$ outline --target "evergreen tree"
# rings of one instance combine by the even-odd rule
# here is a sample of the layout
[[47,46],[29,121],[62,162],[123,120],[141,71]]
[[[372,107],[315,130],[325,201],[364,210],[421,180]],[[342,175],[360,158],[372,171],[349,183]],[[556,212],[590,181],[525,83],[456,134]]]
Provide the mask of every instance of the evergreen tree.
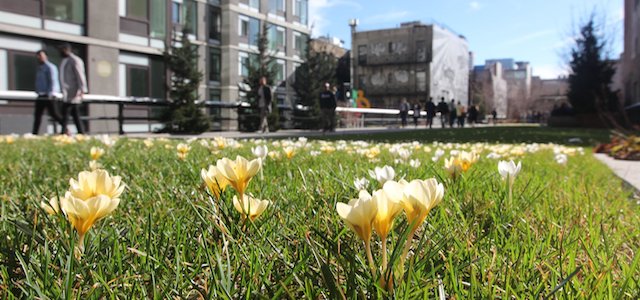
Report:
[[302,120],[299,125],[303,128],[310,129],[318,129],[320,125],[319,119],[320,115],[319,100],[319,94],[323,91],[325,81],[335,86],[336,80],[336,75],[337,61],[335,57],[325,52],[316,52],[311,49],[310,45],[310,41],[307,41],[306,51],[305,49],[306,62],[300,65],[295,72],[295,80],[293,87],[298,97],[298,103],[304,106],[309,110],[294,112],[297,117]]
[[580,28],[580,34],[573,49],[571,51],[571,60],[570,62],[571,72],[568,79],[569,83],[568,99],[577,113],[597,113],[614,111],[617,107],[617,97],[610,87],[615,70],[613,63],[607,59],[605,52],[606,44],[603,37],[598,31],[594,22],[594,17],[592,16],[585,25]]
[[167,67],[171,73],[171,86],[169,87],[170,105],[164,117],[165,129],[170,132],[181,133],[201,133],[208,130],[210,126],[209,120],[203,111],[204,107],[203,102],[197,103],[199,96],[197,90],[204,75],[198,69],[197,63],[199,58],[197,46],[193,46],[188,37],[189,32],[186,25],[182,31],[181,46],[173,45],[165,51],[164,56]]
[[[268,27],[266,22],[263,22],[262,30],[258,39],[258,53],[256,58],[251,59],[248,68],[248,76],[242,81],[249,86],[250,90],[246,91],[248,100],[251,105],[251,111],[244,112],[244,130],[250,131],[254,131],[258,129],[259,125],[258,90],[260,77],[265,77],[267,81],[267,85],[272,87],[272,93],[276,91],[273,85],[276,75],[275,65],[276,61],[269,53]],[[272,94],[272,112],[268,117],[269,131],[277,131],[279,128],[279,115],[277,99]]]

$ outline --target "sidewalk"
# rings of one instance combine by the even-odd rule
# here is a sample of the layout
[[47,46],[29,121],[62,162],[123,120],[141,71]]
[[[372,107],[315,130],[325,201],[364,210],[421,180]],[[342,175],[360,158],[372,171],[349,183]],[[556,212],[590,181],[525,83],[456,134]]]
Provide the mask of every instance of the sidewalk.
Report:
[[[280,130],[276,132],[270,132],[266,133],[254,132],[224,131],[205,132],[199,135],[175,135],[163,133],[158,134],[154,133],[130,133],[126,134],[127,137],[138,138],[174,138],[178,139],[201,138],[208,139],[216,137],[220,137],[240,139],[255,139],[259,138],[274,139],[306,137],[333,136],[355,135],[368,134],[403,132],[416,130],[438,130],[443,129],[439,126],[437,127],[434,125],[432,129],[428,129],[423,124],[415,129],[413,125],[403,128],[386,126],[374,127],[348,128],[336,128],[336,132],[327,132],[323,134],[321,130],[310,130],[292,129]],[[505,124],[497,124],[498,127],[519,126],[528,126],[525,124]],[[477,124],[475,128],[484,127],[492,127],[495,125]],[[472,128],[466,126],[464,128]],[[539,126],[536,124],[533,126]]]
[[636,189],[636,191],[640,191],[640,161],[617,160],[605,154],[601,153],[597,153],[593,156],[605,164],[619,177],[628,184]]

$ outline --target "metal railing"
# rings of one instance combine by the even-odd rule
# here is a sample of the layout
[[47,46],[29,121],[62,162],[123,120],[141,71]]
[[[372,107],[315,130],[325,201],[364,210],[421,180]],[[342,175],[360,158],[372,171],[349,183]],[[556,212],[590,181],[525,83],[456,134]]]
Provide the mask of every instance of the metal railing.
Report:
[[[83,104],[104,104],[117,106],[117,113],[113,115],[93,116],[81,116],[81,121],[117,121],[119,134],[125,134],[124,126],[129,121],[145,121],[150,129],[152,122],[160,122],[160,117],[155,117],[150,114],[146,116],[127,116],[124,109],[128,106],[161,107],[167,107],[170,103],[164,99],[159,99],[143,97],[123,97],[108,95],[85,94],[83,98]],[[400,123],[399,109],[336,107],[336,113],[340,119],[341,124],[348,127],[383,126],[395,125]],[[281,124],[285,124],[284,128],[293,128],[307,117],[296,116],[295,111],[306,111],[306,107],[299,105],[292,107],[285,105],[279,105],[280,118]],[[35,92],[25,91],[0,91],[0,106],[9,105],[13,102],[33,102],[37,100],[38,96]],[[210,108],[237,110],[251,108],[250,103],[237,101],[233,102],[201,100],[206,108]],[[213,121],[220,122],[226,121],[240,123],[239,118],[222,117],[221,115],[211,115]],[[422,110],[421,117],[427,114]],[[408,112],[411,118],[412,111]],[[254,116],[258,114],[254,113],[249,115]]]

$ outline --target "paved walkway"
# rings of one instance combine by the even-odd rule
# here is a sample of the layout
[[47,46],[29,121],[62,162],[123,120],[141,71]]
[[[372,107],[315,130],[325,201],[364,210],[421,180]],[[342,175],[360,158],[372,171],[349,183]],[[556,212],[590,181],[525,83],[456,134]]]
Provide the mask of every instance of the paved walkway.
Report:
[[[426,129],[423,125],[416,128],[409,126],[402,128],[390,126],[381,127],[343,128],[337,128],[335,132],[328,132],[324,134],[318,130],[311,130],[289,129],[266,133],[254,132],[224,131],[205,132],[199,135],[177,135],[149,133],[129,133],[125,136],[137,138],[145,138],[150,137],[157,138],[161,137],[170,138],[187,139],[196,137],[199,138],[208,138],[219,137],[243,139],[262,138],[290,138],[305,137],[332,136],[357,135],[365,134],[386,133],[403,132],[415,130],[439,130],[443,128],[434,126],[433,129]],[[496,125],[505,127],[514,126],[540,126],[537,124],[507,124],[506,123]],[[491,127],[495,125],[478,124],[474,127]],[[471,128],[466,125],[465,128]]]
[[635,188],[637,192],[640,191],[640,161],[617,160],[605,154],[601,153],[597,153],[593,155],[599,160],[608,166],[616,175],[622,179],[631,186]]

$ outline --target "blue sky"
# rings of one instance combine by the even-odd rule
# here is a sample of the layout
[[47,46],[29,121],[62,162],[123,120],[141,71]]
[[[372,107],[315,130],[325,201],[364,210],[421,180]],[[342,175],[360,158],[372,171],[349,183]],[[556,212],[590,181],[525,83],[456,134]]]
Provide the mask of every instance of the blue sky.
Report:
[[482,64],[485,59],[498,58],[513,58],[518,60],[531,62],[534,74],[545,78],[553,78],[566,73],[566,57],[571,45],[578,24],[594,11],[598,12],[597,20],[603,24],[611,39],[610,47],[612,55],[617,58],[622,51],[623,33],[623,0],[390,0],[309,0],[309,14],[314,36],[329,34],[345,41],[345,46],[350,49],[350,30],[347,21],[352,18],[359,19],[359,30],[368,30],[395,27],[402,22],[418,20],[428,23],[436,22],[445,25],[468,39],[470,50],[475,53],[475,65]]

